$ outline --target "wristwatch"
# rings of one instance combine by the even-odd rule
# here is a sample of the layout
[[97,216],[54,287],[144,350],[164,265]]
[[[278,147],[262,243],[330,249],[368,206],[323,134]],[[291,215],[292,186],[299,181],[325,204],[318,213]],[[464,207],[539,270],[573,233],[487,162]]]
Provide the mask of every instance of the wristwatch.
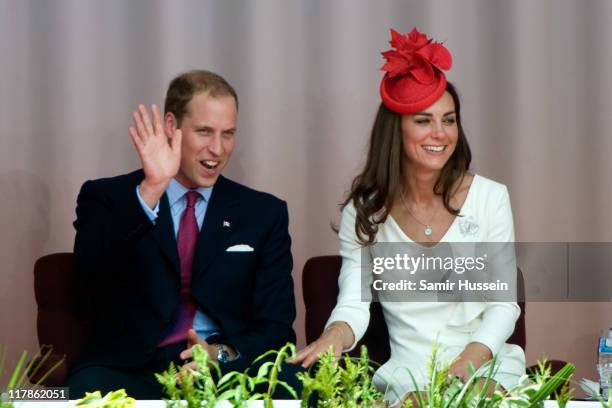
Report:
[[218,362],[222,363],[226,363],[230,361],[231,361],[230,355],[225,345],[219,344],[216,345],[217,349],[217,358]]

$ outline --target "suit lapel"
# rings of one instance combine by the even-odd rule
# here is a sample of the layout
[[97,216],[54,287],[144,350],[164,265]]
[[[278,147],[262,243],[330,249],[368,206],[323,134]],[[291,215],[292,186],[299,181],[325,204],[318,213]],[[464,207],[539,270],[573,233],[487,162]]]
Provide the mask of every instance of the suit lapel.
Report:
[[158,244],[161,248],[163,253],[167,256],[174,266],[176,271],[180,274],[180,264],[175,235],[170,211],[169,202],[166,194],[164,194],[160,200],[160,204],[159,215],[156,221],[155,227],[153,230],[153,235]]
[[235,195],[230,183],[221,175],[215,184],[207,209],[202,229],[197,241],[193,269],[193,279],[196,279],[224,249],[231,230],[232,222],[235,212],[235,208],[239,203],[238,197]]

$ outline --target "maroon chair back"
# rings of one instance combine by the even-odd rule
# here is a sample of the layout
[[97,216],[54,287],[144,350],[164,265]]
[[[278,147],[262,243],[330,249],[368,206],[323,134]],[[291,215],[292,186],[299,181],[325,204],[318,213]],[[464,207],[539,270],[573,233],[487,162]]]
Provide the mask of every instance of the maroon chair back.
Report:
[[[303,294],[305,305],[305,318],[306,340],[309,344],[319,337],[336,303],[338,294],[338,278],[341,266],[341,257],[337,255],[313,257],[309,259],[304,266],[302,278]],[[348,354],[358,357],[359,347],[362,343],[367,346],[371,359],[381,364],[387,361],[390,355],[388,332],[380,304],[376,302],[371,302],[371,311],[370,322],[366,333],[356,348]],[[507,342],[516,344],[524,349],[526,344],[525,321],[524,283],[522,273],[519,268],[518,273],[517,291],[519,296],[521,311],[520,317],[517,321],[514,332]]]
[[[83,291],[79,290],[79,280],[75,273],[73,253],[55,253],[38,258],[34,266],[34,289],[36,301],[38,306],[37,323],[38,340],[41,348],[52,347],[52,354],[38,373],[43,374],[56,362],[65,356],[65,360],[42,384],[49,386],[60,386],[65,383],[69,366],[73,363],[84,342],[89,331],[90,324],[84,317],[86,312],[82,300],[79,296]],[[38,377],[33,377],[30,381],[36,381]]]
[[520,268],[517,268],[517,302],[521,310],[519,317],[515,325],[515,329],[513,333],[507,341],[507,343],[517,345],[526,350],[526,323],[525,318],[526,314],[525,287],[523,274]]
[[[334,255],[332,256],[320,256],[311,258],[304,264],[302,279],[303,294],[305,305],[305,318],[306,340],[309,344],[318,338],[323,331],[325,325],[336,303],[339,290],[338,285],[338,280],[341,264],[341,256]],[[349,354],[355,357],[359,356],[361,344],[368,348],[370,359],[382,364],[388,360],[390,356],[388,330],[382,313],[382,309],[379,303],[372,302],[370,309],[371,316],[368,328],[363,338]]]

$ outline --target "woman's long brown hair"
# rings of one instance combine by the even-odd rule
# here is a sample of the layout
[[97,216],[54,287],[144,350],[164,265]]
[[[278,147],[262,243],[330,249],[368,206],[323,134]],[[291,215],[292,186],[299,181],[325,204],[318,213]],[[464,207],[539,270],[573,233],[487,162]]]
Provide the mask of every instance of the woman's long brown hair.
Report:
[[[395,198],[399,194],[403,180],[401,163],[403,154],[403,140],[401,128],[401,115],[391,111],[381,104],[378,110],[371,134],[367,158],[365,166],[361,173],[353,180],[350,193],[347,198],[342,204],[342,208],[352,201],[356,210],[355,232],[360,243],[365,246],[374,243],[379,224],[385,222],[388,216]],[[451,96],[454,102],[458,129],[458,138],[455,150],[443,168],[434,188],[434,193],[442,197],[444,206],[451,214],[458,215],[459,211],[450,205],[450,201],[454,192],[453,186],[457,186],[469,168],[471,161],[471,151],[462,126],[461,122],[459,97],[455,88],[451,83],[447,82],[446,90]]]

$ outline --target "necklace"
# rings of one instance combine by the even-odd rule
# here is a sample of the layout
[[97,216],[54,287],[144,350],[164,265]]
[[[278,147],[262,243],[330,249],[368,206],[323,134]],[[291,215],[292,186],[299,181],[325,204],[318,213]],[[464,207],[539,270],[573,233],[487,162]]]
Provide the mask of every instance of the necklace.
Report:
[[423,232],[423,234],[427,237],[429,237],[434,233],[430,224],[433,218],[433,215],[432,218],[428,221],[430,222],[424,222],[422,221],[413,214],[410,210],[405,199],[403,189],[400,192],[400,197],[403,204],[408,213],[419,223],[424,227]]

